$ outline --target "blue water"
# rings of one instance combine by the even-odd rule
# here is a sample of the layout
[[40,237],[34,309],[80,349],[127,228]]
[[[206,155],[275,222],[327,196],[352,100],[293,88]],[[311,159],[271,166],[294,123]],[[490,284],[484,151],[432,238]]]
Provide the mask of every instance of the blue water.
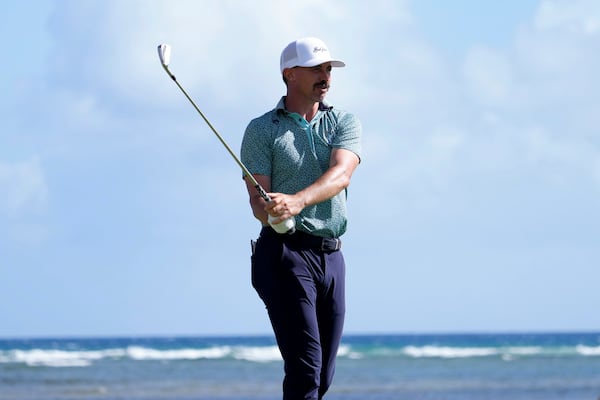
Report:
[[[247,400],[275,400],[281,398],[282,363],[272,336],[258,337],[185,337],[26,339],[0,340],[0,399],[21,400],[103,399],[174,400],[208,399]],[[335,381],[326,400],[382,400],[386,399],[463,400],[507,400],[600,399],[600,333],[393,335],[345,336],[339,354]]]

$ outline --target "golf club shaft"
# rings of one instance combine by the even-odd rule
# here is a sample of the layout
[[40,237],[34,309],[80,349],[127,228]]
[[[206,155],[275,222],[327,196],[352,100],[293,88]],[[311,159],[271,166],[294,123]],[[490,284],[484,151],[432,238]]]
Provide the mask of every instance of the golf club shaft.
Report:
[[[170,46],[166,44],[160,44],[158,47],[158,52],[161,63],[164,69],[201,116],[226,149],[242,170],[245,177],[248,177],[261,197],[267,202],[271,202],[271,199],[261,185],[257,181],[241,161],[231,149],[222,137],[187,93],[168,68],[171,53]],[[295,231],[295,217],[290,217],[276,224],[272,222],[278,219],[268,214],[268,223],[277,233],[284,234],[293,234]]]
[[167,73],[176,84],[185,96],[193,106],[226,149],[242,170],[245,176],[248,177],[259,194],[265,201],[270,202],[271,200],[264,189],[256,180],[246,167],[237,156],[212,124],[177,80],[175,76],[169,71],[168,66],[163,63],[163,67]]

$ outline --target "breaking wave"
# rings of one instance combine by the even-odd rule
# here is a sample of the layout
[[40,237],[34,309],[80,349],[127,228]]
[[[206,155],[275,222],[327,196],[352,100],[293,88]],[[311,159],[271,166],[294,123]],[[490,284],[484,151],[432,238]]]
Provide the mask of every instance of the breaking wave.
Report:
[[[95,362],[106,360],[159,361],[178,361],[219,360],[226,359],[260,363],[281,361],[279,349],[274,345],[267,346],[214,346],[203,348],[183,348],[161,349],[139,346],[130,346],[122,348],[110,348],[98,350],[19,349],[0,351],[0,364],[24,364],[28,366],[61,367],[86,367]],[[422,346],[406,346],[398,348],[388,347],[371,347],[363,349],[355,349],[348,345],[342,345],[338,353],[339,358],[355,359],[400,357],[411,358],[442,358],[447,359],[489,357],[500,357],[506,360],[526,357],[545,356],[557,357],[572,356],[595,357],[600,356],[600,346],[546,347],[538,346],[504,347],[459,347],[428,345]]]

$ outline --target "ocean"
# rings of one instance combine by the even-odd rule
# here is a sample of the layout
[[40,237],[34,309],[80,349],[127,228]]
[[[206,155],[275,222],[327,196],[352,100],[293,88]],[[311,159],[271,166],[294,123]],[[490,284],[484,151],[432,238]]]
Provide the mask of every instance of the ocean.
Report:
[[[273,338],[269,336],[244,337],[184,337],[0,339],[0,400],[82,400],[97,399],[168,400],[281,400],[282,362]],[[335,380],[326,400],[476,400],[600,400],[600,333],[536,333],[532,334],[454,334],[346,335],[339,353]]]

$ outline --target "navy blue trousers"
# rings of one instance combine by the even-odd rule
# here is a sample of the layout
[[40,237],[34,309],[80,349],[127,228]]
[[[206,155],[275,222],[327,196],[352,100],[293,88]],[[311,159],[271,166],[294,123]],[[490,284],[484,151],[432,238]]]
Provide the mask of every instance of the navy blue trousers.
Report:
[[283,400],[314,400],[321,399],[332,383],[335,369],[335,361],[342,334],[345,311],[345,263],[341,250],[322,250],[314,245],[314,240],[307,241],[306,238],[313,238],[301,233],[290,235],[282,235],[267,227],[262,230],[252,257],[252,284],[265,305],[284,361]]

